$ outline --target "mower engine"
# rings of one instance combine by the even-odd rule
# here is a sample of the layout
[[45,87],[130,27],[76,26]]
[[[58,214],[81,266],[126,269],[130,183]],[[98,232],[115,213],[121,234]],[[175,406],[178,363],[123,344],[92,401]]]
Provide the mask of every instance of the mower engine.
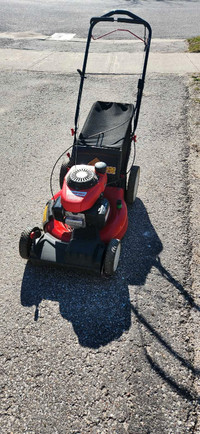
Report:
[[74,229],[79,229],[92,226],[101,229],[105,226],[109,215],[110,209],[109,201],[102,196],[107,182],[107,177],[106,170],[107,166],[104,162],[99,162],[94,165],[96,166],[82,165],[75,165],[70,168],[64,180],[60,196],[56,200],[52,208],[52,211],[54,219],[62,222]]

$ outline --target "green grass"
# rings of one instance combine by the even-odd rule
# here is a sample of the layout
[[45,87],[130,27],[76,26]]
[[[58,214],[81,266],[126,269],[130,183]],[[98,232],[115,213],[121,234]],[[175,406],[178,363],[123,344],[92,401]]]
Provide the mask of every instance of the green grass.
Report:
[[198,53],[200,52],[200,36],[195,36],[197,37],[189,38],[188,40],[189,48],[189,52]]
[[193,82],[194,88],[194,89],[196,92],[196,93],[200,92],[200,74],[196,73],[198,74],[192,75]]
[[200,74],[198,75],[193,75],[192,77],[195,83],[200,83]]
[[198,73],[193,75],[192,74],[193,84],[194,94],[192,98],[192,99],[195,103],[200,104],[200,74]]

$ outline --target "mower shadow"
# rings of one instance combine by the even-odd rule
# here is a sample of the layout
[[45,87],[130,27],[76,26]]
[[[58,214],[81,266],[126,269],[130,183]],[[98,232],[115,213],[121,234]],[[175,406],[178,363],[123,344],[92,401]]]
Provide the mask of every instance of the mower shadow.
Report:
[[[26,307],[35,306],[35,310],[34,321],[40,320],[40,305],[44,299],[58,302],[60,311],[63,318],[72,323],[73,328],[78,338],[79,344],[82,346],[96,349],[107,344],[112,341],[120,338],[124,331],[129,330],[131,323],[131,308],[128,290],[121,285],[117,285],[116,281],[111,282],[107,279],[100,280],[100,278],[63,270],[56,269],[37,266],[27,263],[24,274],[21,290],[21,304]],[[57,320],[52,311],[52,316],[53,320]],[[44,302],[42,307],[44,308]]]
[[129,227],[128,232],[123,243],[122,254],[119,269],[114,278],[102,278],[77,272],[54,268],[35,266],[27,262],[23,278],[21,290],[21,304],[28,307],[35,306],[35,322],[39,317],[39,306],[42,300],[50,300],[59,302],[60,312],[62,317],[71,322],[80,344],[85,347],[96,348],[103,346],[118,338],[131,327],[131,306],[128,287],[127,283],[131,280],[131,285],[144,285],[148,274],[155,263],[157,257],[162,250],[162,244],[150,221],[146,209],[141,200],[136,199],[135,205],[129,211]]
[[[62,317],[71,323],[81,346],[96,349],[120,338],[131,327],[131,317],[138,322],[138,329],[145,358],[152,370],[157,376],[183,399],[191,402],[200,403],[200,398],[190,386],[185,386],[189,373],[195,378],[200,377],[200,368],[194,366],[189,359],[179,351],[171,341],[166,338],[166,331],[164,325],[162,332],[158,331],[149,319],[143,306],[137,306],[137,296],[135,290],[136,302],[131,302],[129,294],[129,286],[137,286],[140,292],[153,266],[162,278],[170,283],[176,291],[182,295],[186,303],[186,310],[188,305],[198,313],[200,308],[195,302],[191,294],[161,264],[159,256],[163,248],[162,244],[150,220],[145,207],[141,200],[137,199],[134,206],[129,209],[129,227],[124,241],[122,245],[122,255],[118,270],[115,276],[109,279],[96,277],[86,274],[46,267],[37,267],[27,263],[24,274],[21,290],[21,304],[26,307],[35,306],[35,321],[39,320],[39,311],[40,303],[44,300],[50,300],[58,302]],[[149,353],[148,348],[148,335],[158,354],[166,351],[166,363],[162,363]],[[168,372],[168,360],[181,370],[185,369],[186,373],[180,381],[176,374],[172,375]],[[148,302],[151,306],[152,301],[151,297]],[[57,322],[57,311],[54,317]]]

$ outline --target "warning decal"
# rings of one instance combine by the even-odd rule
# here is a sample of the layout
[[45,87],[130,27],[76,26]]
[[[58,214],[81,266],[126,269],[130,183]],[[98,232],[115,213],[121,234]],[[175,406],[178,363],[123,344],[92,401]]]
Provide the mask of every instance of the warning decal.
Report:
[[115,175],[116,173],[116,167],[111,166],[107,166],[107,171],[106,169],[107,174]]
[[97,162],[101,161],[97,158],[94,158],[93,160],[88,163],[88,165],[92,165],[93,167]]

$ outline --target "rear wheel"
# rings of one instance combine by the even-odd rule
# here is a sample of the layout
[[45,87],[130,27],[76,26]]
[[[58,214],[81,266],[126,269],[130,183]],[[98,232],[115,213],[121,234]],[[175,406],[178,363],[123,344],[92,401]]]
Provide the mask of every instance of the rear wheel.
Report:
[[24,259],[29,259],[31,247],[32,243],[34,238],[36,238],[40,237],[41,233],[41,230],[37,227],[33,227],[35,228],[27,227],[21,234],[21,236],[19,242],[19,250],[20,256]]
[[104,263],[104,273],[108,276],[110,276],[114,274],[117,268],[119,260],[121,248],[121,244],[120,240],[116,239],[112,239],[109,243],[107,247]]
[[63,184],[65,176],[66,176],[68,169],[68,161],[64,160],[66,161],[63,161],[62,165],[61,165],[59,178],[60,188],[62,189]]
[[138,166],[132,166],[130,172],[127,190],[126,191],[125,197],[127,204],[133,204],[136,198],[137,194],[138,187],[139,183],[140,171],[140,167]]

